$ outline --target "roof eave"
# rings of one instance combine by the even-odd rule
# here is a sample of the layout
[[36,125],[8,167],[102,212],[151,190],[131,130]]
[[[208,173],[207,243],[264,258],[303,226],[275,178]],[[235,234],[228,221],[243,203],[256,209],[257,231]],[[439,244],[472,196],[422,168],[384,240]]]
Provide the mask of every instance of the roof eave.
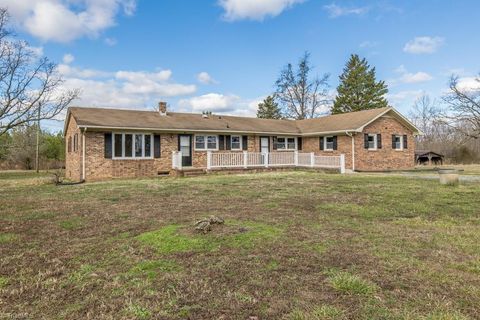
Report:
[[118,130],[130,130],[134,131],[134,130],[158,132],[182,132],[205,133],[234,133],[243,134],[241,133],[250,134],[265,134],[270,135],[301,136],[301,133],[275,132],[250,131],[246,130],[223,130],[201,129],[186,129],[188,128],[180,129],[167,129],[147,127],[121,127],[109,126],[87,125],[77,125],[81,128],[99,129]]

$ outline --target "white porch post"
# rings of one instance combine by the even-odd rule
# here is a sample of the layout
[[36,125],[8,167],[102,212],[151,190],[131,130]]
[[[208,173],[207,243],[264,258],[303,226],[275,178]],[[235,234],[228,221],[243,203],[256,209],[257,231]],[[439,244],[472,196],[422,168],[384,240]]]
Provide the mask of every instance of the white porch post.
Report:
[[269,166],[269,153],[267,152],[268,153],[264,153],[264,162],[265,162],[264,164],[267,169]]
[[180,169],[181,171],[182,167],[182,153],[180,150],[177,155],[177,161],[178,169]]
[[314,152],[311,152],[310,157],[310,166],[313,167],[315,163],[315,157]]
[[210,170],[211,168],[211,163],[212,153],[211,151],[207,151],[207,169]]
[[172,151],[172,168],[175,169],[176,169],[176,152],[174,151]]
[[244,168],[247,168],[248,162],[248,153],[247,151],[243,151],[243,164]]
[[341,154],[340,157],[340,173],[343,174],[345,173],[345,154]]
[[297,167],[298,167],[298,151],[295,151],[294,154],[294,166]]

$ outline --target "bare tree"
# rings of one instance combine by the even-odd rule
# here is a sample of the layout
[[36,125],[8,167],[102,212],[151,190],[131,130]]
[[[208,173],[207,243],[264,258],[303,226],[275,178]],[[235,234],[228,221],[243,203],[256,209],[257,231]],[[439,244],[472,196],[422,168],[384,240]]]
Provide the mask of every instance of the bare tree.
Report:
[[411,111],[410,110],[409,116],[412,121],[423,133],[423,135],[417,138],[420,145],[431,142],[437,138],[436,134],[441,121],[441,109],[438,105],[438,103],[436,100],[432,100],[428,95],[424,94],[415,101]]
[[39,57],[26,41],[14,40],[12,34],[8,29],[8,10],[0,8],[0,136],[13,128],[36,121],[55,118],[61,112],[79,95],[79,90],[61,90],[63,79],[58,73],[55,64],[51,62],[45,57]]
[[468,138],[472,138],[476,139],[480,138],[480,76],[475,79],[475,80],[479,87],[473,88],[460,88],[458,76],[453,76],[450,78],[449,87],[450,91],[443,99],[448,106],[448,113],[444,116],[449,120],[449,124]]
[[316,77],[310,80],[310,74],[312,67],[309,60],[310,54],[306,51],[298,63],[297,70],[294,71],[291,63],[288,63],[284,68],[275,84],[276,88],[275,97],[282,108],[283,115],[287,118],[301,119],[312,118],[319,116],[321,111],[321,107],[328,105],[328,83],[329,75],[325,74],[320,78]]

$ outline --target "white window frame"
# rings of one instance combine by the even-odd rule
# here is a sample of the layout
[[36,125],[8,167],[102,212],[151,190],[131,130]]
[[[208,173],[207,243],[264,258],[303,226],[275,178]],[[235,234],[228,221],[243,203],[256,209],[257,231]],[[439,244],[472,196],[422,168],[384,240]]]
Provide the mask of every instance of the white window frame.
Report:
[[394,136],[400,138],[399,143],[400,143],[400,147],[398,149],[397,146],[394,150],[398,151],[402,151],[404,150],[403,145],[404,147],[403,139],[403,135],[399,135],[395,134]]
[[[240,135],[231,135],[230,138],[230,149],[234,151],[244,150],[243,149],[243,137]],[[238,137],[239,139],[239,148],[234,148],[233,145],[233,137]]]
[[[285,136],[277,136],[276,139],[276,151],[296,151],[298,147],[297,141],[298,143],[297,137]],[[295,145],[294,149],[289,149],[288,146],[288,141],[289,137],[290,139],[292,138],[294,139]],[[285,148],[281,148],[283,149],[278,148],[278,139],[285,139]]]
[[[154,157],[154,137],[153,133],[143,132],[112,132],[112,160],[132,160],[153,159]],[[125,134],[132,134],[132,152],[131,157],[125,157]],[[122,135],[122,157],[115,156],[115,135]],[[136,152],[135,153],[136,145],[135,147],[136,142],[135,135],[142,135],[142,156],[135,156]],[[150,156],[145,156],[145,135],[150,135]]]
[[[324,146],[324,151],[334,151],[334,136],[325,136],[323,140]],[[328,148],[327,138],[328,140],[328,138],[332,138],[332,147],[330,148]]]
[[[197,151],[218,151],[219,149],[219,136],[214,134],[196,134],[194,137],[194,150]],[[196,145],[196,137],[199,136],[204,136],[205,146],[204,148],[197,148]],[[214,148],[208,148],[208,137],[209,137],[212,136],[216,137],[216,147]]]
[[370,148],[370,142],[368,145],[368,150],[377,150],[378,148],[378,143],[377,145],[378,139],[377,134],[368,134],[368,138],[373,137],[374,147],[372,148]]

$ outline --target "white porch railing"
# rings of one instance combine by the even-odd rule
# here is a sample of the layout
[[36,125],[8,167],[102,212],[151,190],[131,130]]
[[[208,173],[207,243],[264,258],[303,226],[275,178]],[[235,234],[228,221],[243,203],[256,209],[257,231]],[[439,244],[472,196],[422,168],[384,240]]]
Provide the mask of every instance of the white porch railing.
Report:
[[[254,152],[215,152],[207,151],[207,169],[226,168],[273,167],[280,167],[282,166],[322,168],[338,169],[341,173],[345,173],[345,158],[344,154],[337,156],[317,156],[313,153],[285,152],[264,153]],[[181,168],[181,154],[178,156],[178,152],[172,154],[172,166],[175,168]]]

